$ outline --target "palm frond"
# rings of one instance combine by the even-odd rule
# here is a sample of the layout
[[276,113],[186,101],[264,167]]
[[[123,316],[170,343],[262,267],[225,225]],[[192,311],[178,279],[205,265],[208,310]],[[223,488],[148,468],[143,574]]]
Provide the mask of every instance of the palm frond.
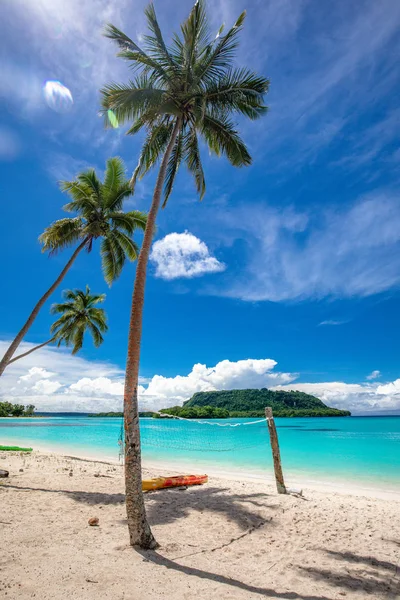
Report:
[[39,240],[42,245],[42,252],[48,251],[53,254],[81,240],[84,236],[84,220],[80,217],[73,218],[68,218],[60,219],[54,222],[48,227],[44,231],[39,237]]
[[164,199],[162,207],[165,207],[172,191],[176,175],[182,160],[183,140],[182,130],[178,135],[170,157],[168,162],[164,186]]
[[133,121],[141,117],[142,113],[151,108],[155,108],[163,102],[166,92],[162,89],[156,88],[152,86],[150,80],[145,82],[137,81],[131,81],[127,84],[120,84],[112,83],[107,85],[101,89],[103,113],[107,122],[108,122],[107,110],[111,109],[120,123],[124,123],[128,121]]
[[96,174],[95,169],[91,168],[86,171],[79,174],[77,177],[78,182],[82,184],[87,187],[91,191],[95,198],[100,199],[101,197],[101,183]]
[[232,165],[238,167],[250,165],[252,161],[251,157],[244,143],[239,136],[233,125],[229,119],[218,119],[209,114],[205,114],[201,128],[201,132],[209,147],[218,157],[224,153]]
[[184,57],[185,62],[186,80],[190,81],[192,73],[195,67],[197,56],[202,53],[204,49],[209,43],[207,16],[205,8],[205,4],[203,0],[197,0],[188,17],[181,27],[183,39]]
[[238,44],[238,36],[242,28],[247,11],[243,11],[232,28],[223,36],[219,36],[216,40],[213,48],[207,48],[205,52],[202,60],[200,60],[196,66],[195,75],[199,80],[210,81],[219,77],[224,70],[229,69]]
[[205,179],[201,159],[197,135],[195,128],[191,128],[185,137],[184,146],[184,154],[187,166],[189,170],[192,174],[195,180],[196,188],[201,200],[204,196],[206,189]]
[[127,235],[118,230],[114,230],[111,234],[118,244],[122,249],[127,258],[131,261],[137,260],[139,253],[139,248],[137,244]]
[[268,109],[264,104],[264,95],[268,92],[269,86],[269,80],[247,69],[233,69],[222,75],[218,79],[207,84],[203,93],[196,96],[201,99],[208,110],[217,113],[228,113],[237,112],[243,114],[253,120],[258,118],[266,113]]
[[141,152],[138,163],[131,180],[131,185],[133,190],[137,180],[142,178],[156,163],[161,154],[165,149],[168,143],[173,127],[172,123],[165,124],[162,122],[150,130],[142,146]]
[[92,307],[87,310],[87,318],[91,321],[95,323],[99,328],[102,333],[106,332],[108,329],[106,315],[105,310],[101,308],[96,308]]
[[100,248],[101,259],[102,265],[102,269],[105,280],[109,286],[119,277],[125,262],[125,254],[116,237],[111,234],[113,233],[108,233],[102,240]]
[[92,336],[94,345],[96,348],[98,347],[103,343],[104,339],[99,329],[96,325],[95,323],[88,321],[87,326]]
[[128,198],[133,195],[133,191],[129,180],[125,180],[121,186],[112,190],[106,192],[106,197],[105,204],[106,208],[110,211],[117,211],[121,210],[124,201]]
[[131,235],[138,229],[144,231],[146,226],[147,220],[147,214],[143,212],[139,211],[131,211],[126,213],[121,211],[117,212],[112,212],[108,215],[114,227],[116,227],[121,230]]
[[72,355],[78,354],[77,353],[81,349],[83,345],[85,332],[85,324],[81,322],[76,328],[73,334],[70,339],[73,345],[72,351]]
[[164,41],[161,30],[159,26],[155,10],[153,3],[150,3],[144,11],[147,19],[148,27],[152,35],[146,35],[144,38],[148,48],[149,48],[156,60],[158,65],[164,67],[162,68],[168,70],[172,68],[172,72],[176,72],[177,66],[171,56]]
[[123,50],[127,49],[137,53],[145,54],[138,45],[125,34],[112,24],[108,23],[105,27],[103,32],[104,36],[112,40]]
[[107,208],[109,205],[109,198],[114,196],[116,190],[118,191],[126,182],[126,168],[123,160],[119,157],[111,157],[106,162],[106,168],[103,186],[103,196],[104,204]]

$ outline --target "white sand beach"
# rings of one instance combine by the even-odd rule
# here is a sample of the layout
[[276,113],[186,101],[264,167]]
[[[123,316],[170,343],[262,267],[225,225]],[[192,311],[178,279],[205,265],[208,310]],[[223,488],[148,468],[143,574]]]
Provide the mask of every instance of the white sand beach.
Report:
[[[9,478],[0,480],[1,575],[0,580],[0,595],[8,599],[94,599],[133,600],[146,598],[201,599],[219,598],[246,599],[263,597],[289,600],[378,599],[400,598],[400,497],[374,498],[360,495],[304,490],[303,497],[277,495],[274,487],[263,482],[231,480],[211,477],[207,485],[185,489],[164,490],[146,494],[146,504],[150,522],[160,547],[157,551],[139,552],[129,546],[125,515],[122,466],[38,452],[29,455],[1,452],[0,466],[10,471]],[[90,527],[87,520],[94,516],[99,517],[99,527]],[[145,470],[144,476],[155,476],[158,472]]]

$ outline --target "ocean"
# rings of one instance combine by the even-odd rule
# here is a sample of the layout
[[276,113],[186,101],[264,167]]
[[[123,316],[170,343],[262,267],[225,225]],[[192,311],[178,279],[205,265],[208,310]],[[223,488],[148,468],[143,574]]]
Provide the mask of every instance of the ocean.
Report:
[[[276,419],[284,473],[288,483],[350,484],[357,487],[375,487],[400,493],[400,416],[383,417],[301,418]],[[187,472],[225,472],[272,479],[272,460],[267,427],[265,421],[253,423],[258,419],[232,419],[203,423],[188,421],[141,419],[141,432],[144,464],[159,463],[174,470],[180,467]],[[0,419],[0,444],[28,445],[40,450],[47,450],[103,460],[118,460],[120,448],[118,442],[121,431],[121,419],[72,416],[41,418]]]

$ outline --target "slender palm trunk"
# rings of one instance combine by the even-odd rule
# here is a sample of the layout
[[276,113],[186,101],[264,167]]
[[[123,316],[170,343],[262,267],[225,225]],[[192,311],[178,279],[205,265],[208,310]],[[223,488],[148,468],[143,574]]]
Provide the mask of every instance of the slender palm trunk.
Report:
[[47,345],[53,341],[54,341],[54,337],[45,342],[32,348],[26,352],[19,355],[15,357],[10,360],[7,366],[16,361],[24,357],[41,348]]
[[138,405],[138,384],[144,298],[147,268],[157,215],[160,205],[168,161],[177,137],[181,122],[178,117],[173,130],[161,164],[155,187],[152,203],[148,217],[143,241],[138,259],[132,301],[129,332],[124,395],[125,464],[126,508],[130,541],[130,545],[148,549],[157,547],[157,543],[153,536],[147,520],[142,492],[141,453]]
[[17,349],[22,340],[30,328],[38,314],[41,308],[62,281],[75,260],[82,249],[83,249],[87,242],[87,238],[86,237],[76,249],[56,280],[36,304],[33,310],[25,323],[7,350],[0,362],[0,376],[2,375],[5,369],[10,362],[12,357]]

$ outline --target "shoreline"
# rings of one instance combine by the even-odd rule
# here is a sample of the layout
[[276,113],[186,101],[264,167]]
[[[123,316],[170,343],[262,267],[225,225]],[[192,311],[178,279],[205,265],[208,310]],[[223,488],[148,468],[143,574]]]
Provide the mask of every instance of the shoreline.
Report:
[[[345,495],[358,496],[381,499],[392,499],[400,502],[400,481],[397,489],[391,487],[387,484],[371,481],[361,481],[357,484],[345,479],[330,480],[326,479],[319,479],[317,473],[305,473],[303,477],[297,473],[286,471],[285,476],[287,488],[297,491],[303,489],[326,493],[335,493]],[[262,483],[264,481],[267,486],[276,486],[273,472],[265,472],[259,469],[247,469],[243,467],[224,468],[221,464],[214,466],[207,463],[202,463],[197,461],[193,472],[200,474],[206,473],[212,477],[216,477],[227,481],[236,482]],[[23,439],[17,443],[21,446],[29,445],[33,447],[33,454],[43,454],[48,456],[52,455],[61,458],[68,458],[87,461],[115,466],[122,465],[121,461],[114,457],[96,452],[91,453],[83,449],[78,449],[70,447],[55,448],[45,444],[41,444]],[[173,460],[167,462],[161,459],[148,459],[142,456],[143,470],[154,470],[163,475],[182,473],[189,473],[188,465],[185,461]],[[2,445],[15,445],[15,440],[9,440],[2,438]]]

